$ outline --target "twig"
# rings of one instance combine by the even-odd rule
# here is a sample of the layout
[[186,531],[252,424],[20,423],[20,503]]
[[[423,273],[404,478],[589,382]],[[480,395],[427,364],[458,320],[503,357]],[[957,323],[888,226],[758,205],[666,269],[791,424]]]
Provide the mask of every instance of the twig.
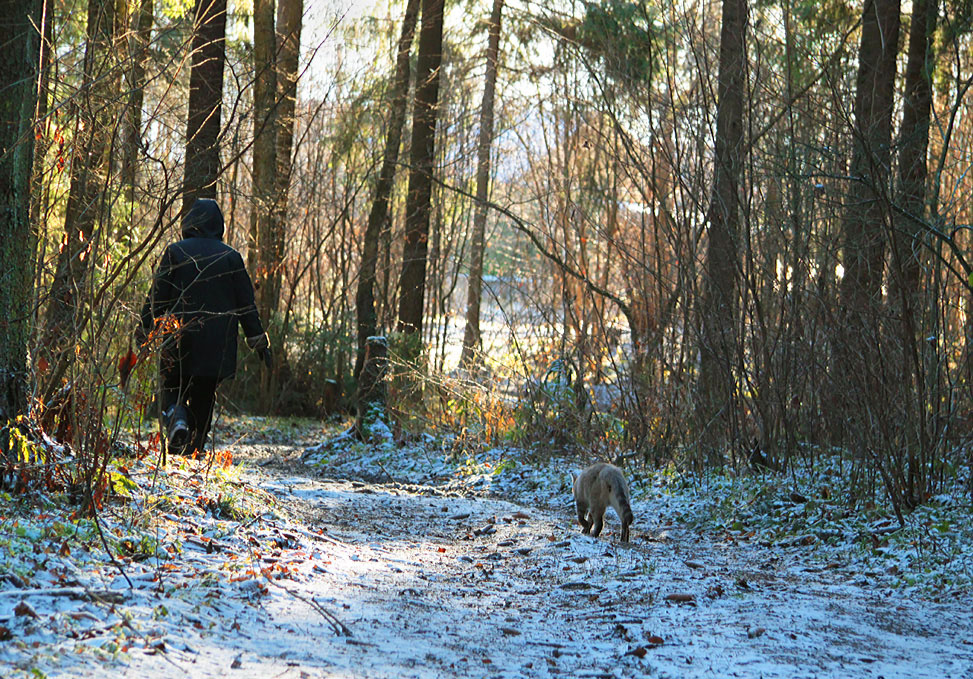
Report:
[[68,587],[66,588],[51,588],[17,589],[0,591],[0,597],[59,596],[66,596],[71,598],[97,602],[112,603],[122,603],[125,599],[125,595],[120,592],[105,590],[89,590],[83,587]]
[[296,599],[304,602],[324,617],[327,622],[332,626],[337,636],[353,637],[352,631],[333,614],[316,601],[313,597],[309,598],[295,592],[265,575],[265,577],[270,584],[282,590]]
[[386,475],[390,479],[391,483],[395,484],[397,483],[394,478],[382,463],[380,460],[376,460],[377,463]]
[[98,510],[95,507],[93,513],[94,522],[102,543],[103,547],[108,555],[112,564],[115,566],[126,581],[130,589],[135,589],[127,574],[120,564],[113,555],[101,528]]

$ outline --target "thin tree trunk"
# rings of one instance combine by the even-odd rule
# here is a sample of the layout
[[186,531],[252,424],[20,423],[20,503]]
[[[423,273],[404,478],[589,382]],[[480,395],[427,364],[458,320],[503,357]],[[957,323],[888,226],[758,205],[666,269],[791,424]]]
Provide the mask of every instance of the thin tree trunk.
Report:
[[226,0],[196,0],[194,34],[192,42],[192,63],[191,67],[186,140],[186,153],[182,215],[188,211],[197,198],[216,198],[216,184],[220,172],[219,143],[221,132],[222,95],[225,57]]
[[864,0],[855,104],[855,137],[850,172],[853,181],[843,221],[844,276],[841,283],[841,296],[843,307],[860,314],[878,302],[881,296],[888,217],[887,195],[890,172],[891,125],[900,16],[900,0]]
[[501,20],[503,0],[494,0],[490,21],[485,82],[481,108],[478,147],[476,191],[471,248],[466,323],[460,365],[468,369],[473,366],[477,356],[482,349],[482,342],[480,330],[480,317],[487,206],[490,172],[490,152],[492,143],[494,123],[494,104],[498,67]]
[[407,360],[416,360],[421,352],[422,327],[431,202],[432,179],[435,156],[435,134],[438,117],[438,94],[442,56],[443,22],[443,0],[422,0],[421,19],[417,64],[417,82],[413,114],[413,130],[406,212],[406,227],[402,269],[399,280],[400,297],[397,330],[414,339],[404,348]]
[[273,285],[279,297],[282,275],[281,265],[284,254],[284,239],[292,165],[299,60],[304,6],[303,0],[278,0],[277,27],[277,82],[278,104],[276,120],[277,126],[275,207],[273,214],[272,246],[274,259],[278,264],[272,272]]
[[357,380],[362,370],[367,346],[367,338],[377,333],[377,318],[374,293],[379,242],[389,220],[389,203],[405,120],[410,74],[409,58],[415,30],[420,0],[408,0],[397,49],[395,75],[390,95],[391,111],[386,132],[384,155],[363,240],[363,249],[356,296],[357,338],[357,353],[354,375]]
[[54,277],[51,287],[42,344],[48,362],[55,367],[45,381],[44,394],[46,398],[57,387],[73,353],[65,350],[80,333],[80,312],[84,301],[82,292],[89,268],[92,240],[106,209],[105,193],[110,184],[106,175],[110,170],[110,154],[115,118],[111,102],[118,89],[118,73],[113,64],[116,39],[119,33],[119,18],[114,0],[89,0],[82,88],[78,95],[78,124],[74,139],[70,187],[65,209],[64,238],[59,253]]
[[932,70],[935,64],[932,52],[932,36],[937,24],[938,6],[937,0],[914,0],[905,81],[905,93],[900,134],[897,198],[901,208],[910,216],[901,215],[896,218],[896,227],[893,233],[894,269],[892,279],[894,289],[901,295],[904,312],[914,313],[918,308],[918,298],[920,279],[920,252],[919,241],[921,226],[913,217],[921,219],[925,213],[927,168],[927,154],[932,103]]
[[[30,0],[26,2],[6,2],[0,10],[0,30],[5,37],[4,48],[0,52],[0,88],[5,94],[0,100],[0,232],[0,321],[0,422],[5,422],[26,411],[28,374],[27,350],[30,333],[31,299],[34,259],[23,254],[33,252],[34,231],[29,220],[34,138],[33,126],[36,112],[41,39],[47,14],[42,0]],[[0,439],[0,456],[8,448],[8,442]]]
[[275,13],[274,0],[254,0],[254,40],[253,44],[254,88],[253,118],[254,130],[253,155],[253,206],[251,212],[250,238],[248,253],[249,267],[254,279],[257,306],[262,318],[269,320],[277,302],[273,288],[271,271],[277,268],[274,252],[272,229],[272,213],[275,199],[277,162],[276,138],[277,134],[276,97],[277,92],[276,63]]
[[121,182],[125,186],[127,201],[134,214],[136,179],[138,152],[141,145],[142,112],[149,42],[153,21],[153,0],[140,0],[134,28],[129,39],[129,48],[131,68],[128,74],[129,101],[124,121],[122,142]]
[[891,230],[889,198],[891,130],[899,25],[899,0],[864,0],[854,112],[853,144],[848,197],[842,218],[842,257],[844,272],[839,288],[841,306],[835,336],[829,387],[828,428],[834,445],[866,446],[876,433],[863,404],[887,403],[880,353],[883,282],[887,235]]
[[[40,46],[40,59],[37,90],[36,119],[38,126],[34,148],[32,179],[30,194],[30,220],[36,232],[40,230],[38,226],[43,218],[45,185],[43,181],[43,165],[49,145],[49,133],[52,127],[47,119],[49,97],[50,67],[53,60],[54,26],[53,0],[41,0],[43,6],[41,12],[41,20],[43,27],[43,40]],[[30,256],[36,256],[36,252],[32,248]]]
[[931,39],[936,26],[938,9],[937,0],[916,0],[913,4],[905,82],[899,153],[897,199],[905,215],[900,214],[895,217],[891,241],[892,255],[890,273],[892,307],[899,317],[902,342],[902,379],[896,381],[903,394],[898,400],[910,409],[918,430],[916,437],[918,446],[911,449],[909,471],[909,504],[916,504],[925,490],[917,480],[925,477],[920,467],[927,468],[932,459],[930,435],[933,412],[928,407],[927,381],[922,362],[922,346],[920,334],[924,319],[920,310],[921,251],[920,242],[922,231],[918,219],[925,217],[928,142],[932,101],[932,71],[935,65]]
[[747,8],[746,0],[723,0],[713,192],[708,214],[709,228],[701,307],[700,370],[696,408],[697,424],[703,445],[709,454],[731,434],[735,396],[734,366],[738,340],[735,327],[738,307],[738,283],[740,224],[740,180],[743,164],[744,140],[744,93],[745,89]]
[[[264,244],[267,254],[269,266],[266,279],[268,302],[268,313],[272,310],[279,318],[280,314],[282,284],[285,272],[285,236],[287,232],[287,213],[292,165],[299,60],[304,7],[303,0],[278,0],[276,30],[277,58],[276,79],[277,98],[275,119],[276,127],[276,173],[267,240]],[[288,383],[291,378],[290,368],[281,339],[287,331],[286,324],[271,324],[270,329],[280,328],[273,340],[278,348],[274,368],[268,378],[271,382],[267,391],[274,399],[278,398],[279,385]]]

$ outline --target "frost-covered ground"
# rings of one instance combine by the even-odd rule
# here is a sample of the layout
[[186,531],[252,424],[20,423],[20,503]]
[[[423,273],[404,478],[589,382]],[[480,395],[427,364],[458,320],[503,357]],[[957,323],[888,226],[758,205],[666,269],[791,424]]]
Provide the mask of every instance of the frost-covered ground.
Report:
[[130,501],[109,503],[101,514],[104,537],[120,555],[117,567],[106,559],[95,524],[70,521],[56,504],[27,507],[5,502],[0,531],[0,676],[383,677],[973,677],[973,611],[969,583],[970,523],[954,499],[943,498],[913,515],[907,528],[897,530],[878,510],[845,514],[830,500],[840,482],[826,471],[800,479],[681,482],[660,477],[632,480],[636,495],[632,543],[620,546],[614,516],[600,539],[581,536],[570,509],[569,463],[528,461],[517,451],[493,451],[453,461],[430,438],[409,447],[339,443],[300,457],[306,447],[323,439],[321,427],[276,425],[270,433],[256,420],[225,424],[220,438],[238,460],[232,467],[184,462],[157,473],[147,459],[115,470],[114,485]]

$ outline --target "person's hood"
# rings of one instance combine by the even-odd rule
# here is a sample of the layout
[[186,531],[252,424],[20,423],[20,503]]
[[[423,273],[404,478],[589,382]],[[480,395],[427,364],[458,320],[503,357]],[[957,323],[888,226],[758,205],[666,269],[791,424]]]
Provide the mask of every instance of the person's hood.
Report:
[[212,199],[201,198],[196,200],[188,213],[182,219],[182,233],[184,238],[211,238],[222,240],[224,233],[224,218],[218,204]]

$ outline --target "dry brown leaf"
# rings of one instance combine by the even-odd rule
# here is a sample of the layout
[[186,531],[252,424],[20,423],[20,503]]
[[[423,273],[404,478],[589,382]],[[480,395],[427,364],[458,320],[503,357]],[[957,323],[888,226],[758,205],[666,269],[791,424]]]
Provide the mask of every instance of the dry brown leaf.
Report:
[[695,603],[695,595],[688,593],[672,593],[665,596],[665,600],[676,603]]
[[17,616],[37,618],[39,617],[37,613],[31,605],[25,601],[23,601],[15,607],[14,612]]

